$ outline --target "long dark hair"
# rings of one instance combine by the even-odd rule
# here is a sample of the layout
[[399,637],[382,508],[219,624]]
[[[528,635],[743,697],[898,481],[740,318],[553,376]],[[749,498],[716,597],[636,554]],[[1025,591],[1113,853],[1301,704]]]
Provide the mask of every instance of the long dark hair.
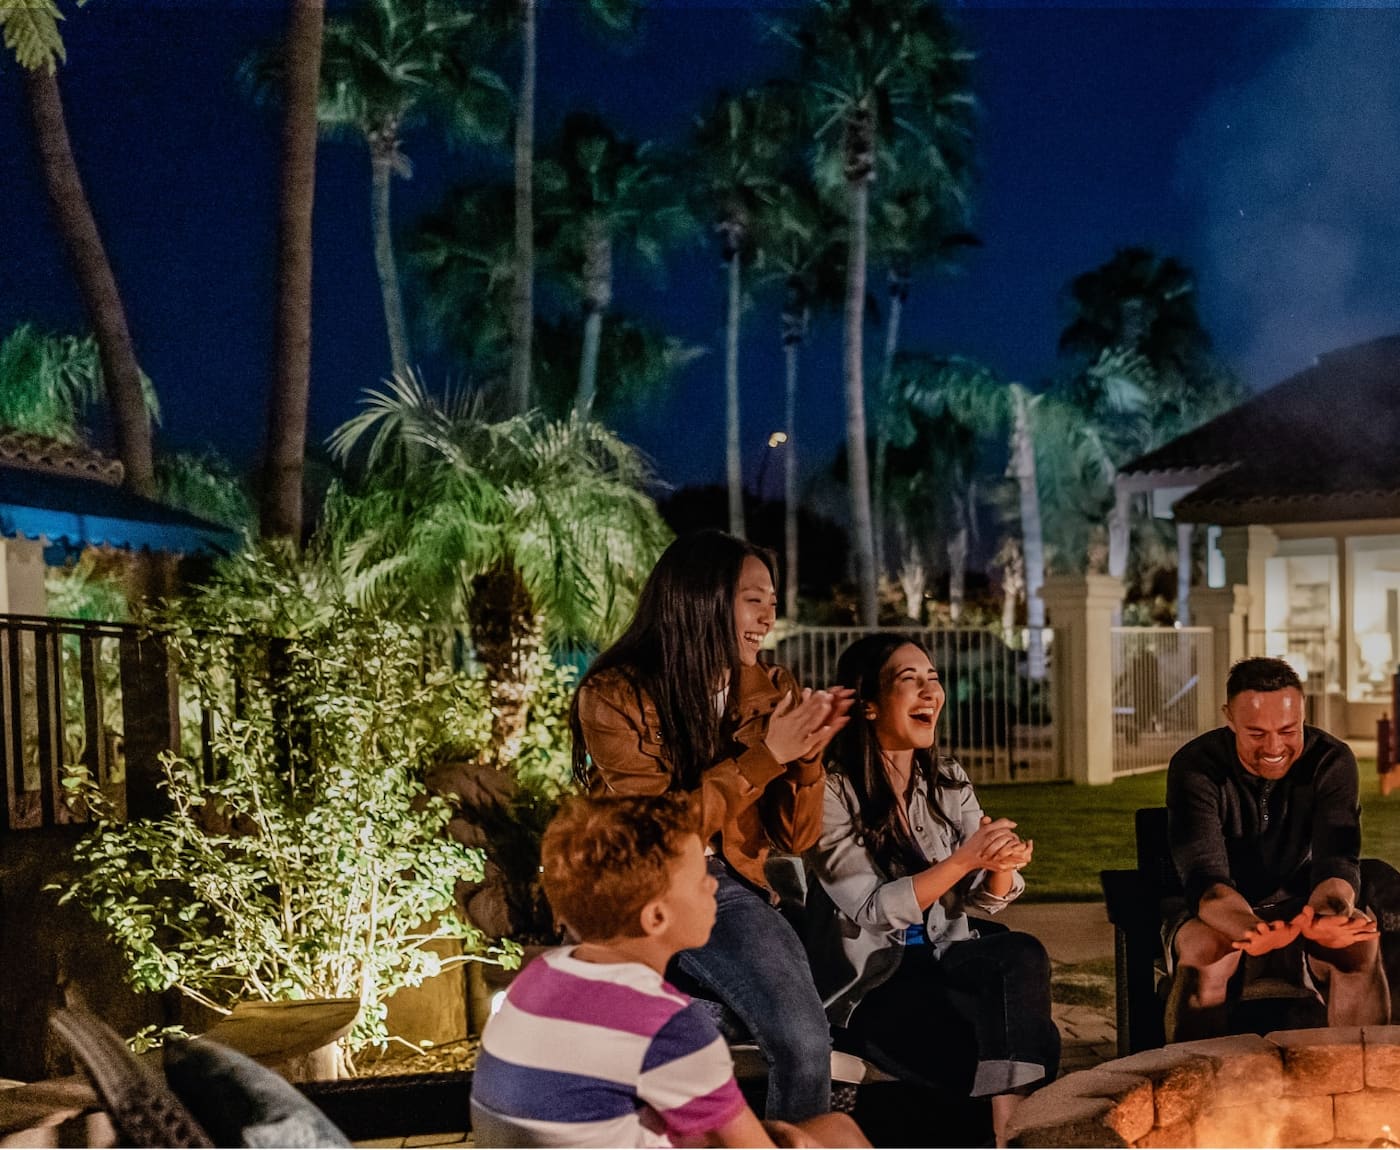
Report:
[[[910,644],[928,656],[926,648],[916,639],[903,634],[879,632],[858,639],[839,656],[836,681],[856,692],[848,724],[833,739],[828,751],[828,770],[847,778],[854,792],[856,807],[851,813],[859,836],[878,864],[892,877],[919,871],[935,860],[926,859],[899,814],[899,798],[891,785],[881,755],[874,722],[866,713],[868,704],[879,704],[884,680],[882,673],[897,649]],[[937,747],[914,751],[913,771],[922,775],[931,798],[930,807],[935,816],[946,821],[936,802],[939,787],[963,788],[967,784],[942,770]]]
[[[579,688],[604,671],[620,670],[636,693],[639,710],[643,692],[656,705],[663,744],[676,786],[689,791],[699,787],[702,772],[724,756],[722,722],[716,706],[716,693],[737,679],[740,666],[734,604],[743,563],[752,556],[763,562],[777,585],[776,560],[772,553],[721,531],[707,530],[680,536],[663,553],[643,586],[634,618],[625,633],[592,663]],[[570,715],[575,776],[586,786],[592,776],[575,693]]]

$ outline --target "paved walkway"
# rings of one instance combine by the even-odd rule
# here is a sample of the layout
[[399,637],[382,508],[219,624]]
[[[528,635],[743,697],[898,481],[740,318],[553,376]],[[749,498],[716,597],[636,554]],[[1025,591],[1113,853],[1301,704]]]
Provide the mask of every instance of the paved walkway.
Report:
[[[1101,969],[1114,958],[1114,934],[1102,902],[1012,904],[997,917],[1005,925],[1037,936],[1051,957],[1056,999],[1075,998],[1075,1002],[1055,1001],[1051,1010],[1063,1039],[1061,1073],[1090,1068],[1117,1056],[1112,971]],[[1084,963],[1094,963],[1090,971],[1075,970]],[[1078,1001],[1087,997],[1093,1004]]]

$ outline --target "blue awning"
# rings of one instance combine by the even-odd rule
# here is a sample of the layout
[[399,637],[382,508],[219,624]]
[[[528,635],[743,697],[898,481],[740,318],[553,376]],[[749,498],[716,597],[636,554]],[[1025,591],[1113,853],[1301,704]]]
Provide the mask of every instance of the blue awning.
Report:
[[40,539],[75,549],[94,546],[184,554],[212,552],[227,553],[239,547],[239,535],[219,525],[88,476],[58,474],[0,463],[0,536]]

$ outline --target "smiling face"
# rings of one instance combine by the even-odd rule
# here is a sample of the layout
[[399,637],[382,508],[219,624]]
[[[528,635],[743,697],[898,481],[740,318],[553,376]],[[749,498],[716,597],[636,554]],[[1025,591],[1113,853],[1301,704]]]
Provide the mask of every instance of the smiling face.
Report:
[[1227,724],[1235,735],[1237,754],[1246,771],[1263,778],[1276,780],[1285,776],[1303,750],[1303,695],[1296,687],[1270,691],[1245,690],[1234,696],[1224,708]]
[[776,619],[776,595],[771,574],[763,561],[755,556],[746,556],[741,569],[735,596],[734,611],[739,656],[742,664],[748,666],[756,665],[760,648]]
[[935,740],[936,724],[945,700],[945,693],[931,660],[919,647],[911,643],[896,648],[880,671],[880,690],[878,702],[866,705],[866,717],[873,719],[875,734],[881,750],[892,752],[931,748]]

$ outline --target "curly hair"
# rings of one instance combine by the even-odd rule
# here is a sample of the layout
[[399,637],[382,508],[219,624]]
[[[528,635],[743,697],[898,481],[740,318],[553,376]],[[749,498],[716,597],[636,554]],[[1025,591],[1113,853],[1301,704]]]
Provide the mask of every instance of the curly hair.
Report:
[[700,809],[695,797],[682,791],[656,796],[611,796],[595,798],[576,796],[565,801],[544,832],[541,849],[541,884],[555,915],[584,942],[637,935],[642,907],[667,891],[673,861],[681,854],[687,836],[700,833]]

